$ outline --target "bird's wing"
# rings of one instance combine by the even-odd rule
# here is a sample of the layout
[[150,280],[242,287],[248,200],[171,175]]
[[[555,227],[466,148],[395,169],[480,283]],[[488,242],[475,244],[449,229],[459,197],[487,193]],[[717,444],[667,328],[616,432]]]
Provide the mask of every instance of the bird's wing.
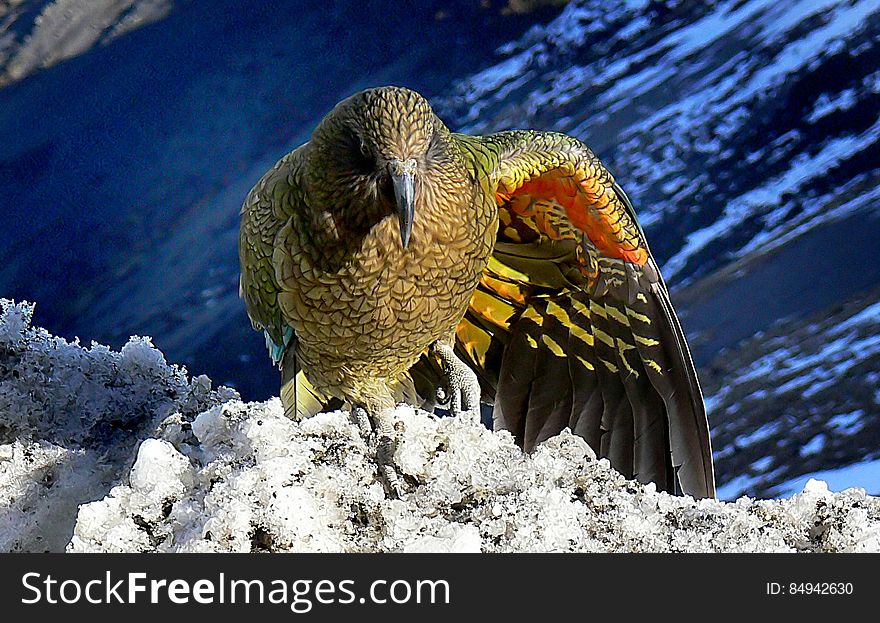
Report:
[[295,150],[283,158],[257,182],[248,194],[241,209],[239,238],[240,282],[240,296],[244,299],[249,317],[255,329],[265,332],[268,346],[274,362],[280,363],[288,341],[292,336],[292,330],[284,321],[278,298],[281,288],[276,278],[273,256],[277,232],[291,219],[289,200],[292,172],[298,167],[299,155]]
[[281,398],[289,417],[302,417],[316,413],[324,407],[326,402],[307,381],[296,360],[296,338],[292,327],[286,322],[277,298],[282,289],[277,281],[276,268],[273,262],[279,232],[291,219],[298,195],[295,191],[296,177],[302,157],[302,147],[288,154],[260,179],[248,195],[242,207],[239,237],[240,281],[240,295],[245,301],[248,315],[254,328],[263,332],[271,358],[282,370]]
[[595,450],[626,476],[699,497],[715,496],[715,489],[708,423],[694,364],[664,283],[628,198],[596,156],[581,141],[562,134],[514,130],[480,138],[462,137],[462,145],[488,180],[483,182],[496,198],[499,210],[499,229],[494,253],[457,332],[459,353],[474,366],[485,385],[495,388],[495,426],[509,430],[526,450],[568,427],[585,438]]

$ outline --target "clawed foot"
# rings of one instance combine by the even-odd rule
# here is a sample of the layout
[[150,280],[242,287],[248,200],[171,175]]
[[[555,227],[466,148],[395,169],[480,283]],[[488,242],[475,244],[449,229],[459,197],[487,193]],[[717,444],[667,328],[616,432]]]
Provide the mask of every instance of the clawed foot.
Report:
[[382,412],[374,418],[371,418],[363,407],[358,406],[353,408],[352,412],[363,437],[367,442],[368,447],[375,457],[379,474],[390,497],[401,498],[405,491],[402,477],[393,461],[394,455],[397,448],[400,431],[395,427],[390,412]]
[[403,495],[405,491],[403,484],[403,479],[396,466],[393,459],[398,443],[397,434],[393,436],[386,435],[378,436],[376,443],[376,458],[381,476],[391,497],[400,499]]
[[452,346],[441,342],[435,342],[432,346],[432,350],[440,360],[446,380],[447,387],[438,389],[438,402],[449,402],[452,414],[456,416],[467,415],[474,417],[479,421],[480,411],[481,388],[477,377],[473,370],[456,356]]

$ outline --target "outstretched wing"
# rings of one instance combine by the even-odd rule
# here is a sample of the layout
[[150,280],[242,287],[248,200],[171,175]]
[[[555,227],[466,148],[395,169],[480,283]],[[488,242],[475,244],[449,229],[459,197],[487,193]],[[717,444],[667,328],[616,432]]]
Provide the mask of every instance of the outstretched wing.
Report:
[[488,391],[495,390],[494,425],[512,432],[525,450],[568,427],[585,438],[600,456],[604,456],[626,476],[699,497],[715,496],[708,425],[701,391],[685,339],[663,281],[628,198],[596,156],[581,142],[564,134],[514,131],[478,138],[462,137],[462,144],[488,176],[489,189],[495,193],[499,211],[499,230],[494,254],[457,332],[459,353],[475,368]]
[[277,281],[273,258],[277,234],[290,219],[297,195],[294,186],[301,156],[301,148],[288,154],[260,179],[248,195],[242,207],[239,237],[240,281],[240,295],[245,301],[248,315],[254,328],[263,332],[272,361],[282,369],[281,397],[288,417],[301,417],[318,412],[325,406],[326,400],[315,392],[299,368],[296,358],[296,342],[293,329],[284,319],[278,300],[281,289]]

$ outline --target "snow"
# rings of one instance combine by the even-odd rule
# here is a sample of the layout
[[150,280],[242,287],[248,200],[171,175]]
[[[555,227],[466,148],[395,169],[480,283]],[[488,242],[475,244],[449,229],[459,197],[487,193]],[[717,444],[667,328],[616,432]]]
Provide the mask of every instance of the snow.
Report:
[[[857,488],[871,494],[880,494],[880,460],[871,460],[832,469],[810,472],[785,481],[774,487],[780,497],[797,495],[812,483],[820,482],[831,491],[851,491]],[[729,500],[735,498],[742,490],[747,490],[767,474],[761,472],[773,462],[767,457],[754,462],[751,466],[759,475],[742,475],[717,488],[718,499]],[[824,439],[817,440],[820,436],[810,441],[815,442],[816,448],[821,450],[820,445],[824,443]]]
[[842,111],[850,109],[857,103],[857,95],[855,89],[845,89],[837,94],[836,98],[826,93],[821,94],[814,104],[814,108],[806,118],[810,123],[814,123],[838,111]]
[[[795,158],[788,170],[765,184],[729,201],[722,215],[709,226],[689,234],[681,250],[669,259],[662,268],[670,279],[683,269],[694,256],[712,242],[722,237],[754,215],[761,215],[768,226],[740,250],[740,256],[750,252],[779,235],[778,221],[790,210],[788,204],[779,205],[783,193],[797,193],[801,185],[837,165],[846,158],[876,142],[880,129],[880,119],[871,128],[856,136],[848,135],[829,141],[816,156],[802,154]],[[807,62],[826,53],[833,42],[851,33],[873,13],[877,11],[876,2],[868,1],[837,8],[826,17],[825,24],[783,50],[775,59],[766,63],[743,84],[741,78],[729,80],[730,91],[716,90],[710,101],[722,102],[729,124],[729,112],[759,95],[770,91],[788,76],[800,71]],[[785,21],[769,19],[762,23],[773,26],[766,33],[769,40]],[[693,111],[701,113],[704,109],[694,103],[682,116],[688,121],[693,121]],[[822,102],[817,102],[817,109],[810,113],[812,122],[831,110],[822,110]],[[845,94],[841,94],[840,99],[832,108],[843,109],[852,106],[852,102],[847,103]],[[800,11],[786,11],[799,20],[804,18]],[[779,206],[773,212],[765,213],[770,206]],[[747,124],[749,116],[743,116],[740,121]],[[824,206],[825,201],[816,201],[814,205]],[[781,16],[784,12],[781,4],[777,8]]]
[[[740,256],[762,247],[767,250],[767,242],[773,240],[780,231],[775,227],[790,207],[780,200],[786,193],[797,193],[801,186],[819,174],[840,164],[843,160],[875,143],[880,132],[880,117],[871,127],[858,135],[847,135],[829,140],[816,155],[801,154],[791,160],[788,170],[759,187],[753,189],[728,203],[722,215],[710,225],[689,234],[683,248],[664,264],[664,273],[673,276],[682,270],[694,255],[741,223],[759,213],[768,227],[760,232],[739,251]],[[820,212],[826,201],[819,200],[813,203],[821,208],[812,212]],[[776,206],[775,210],[764,211],[770,206]],[[860,204],[865,197],[860,197]],[[823,213],[826,221],[828,215]]]
[[839,491],[852,487],[859,487],[872,493],[880,493],[880,460],[876,460],[858,463],[840,468],[816,472],[804,475],[781,484],[778,488],[786,495],[790,495],[803,489],[806,483],[811,480],[820,480],[826,484],[830,490]]
[[[139,452],[135,468],[163,475],[171,483],[160,497],[139,496],[135,484],[116,486],[105,499],[82,507],[69,551],[250,551],[256,548],[284,551],[783,551],[811,550],[858,551],[874,546],[880,504],[857,490],[835,495],[811,490],[786,501],[759,502],[743,499],[733,504],[673,497],[625,480],[595,457],[583,440],[567,432],[545,443],[531,456],[522,455],[508,434],[495,434],[465,419],[438,418],[400,406],[394,414],[404,431],[395,462],[410,484],[402,499],[389,499],[377,481],[375,465],[347,412],[334,412],[297,423],[284,419],[278,400],[260,404],[226,403],[197,417],[195,445],[176,447],[155,440],[149,452]],[[167,465],[183,465],[187,454],[194,465],[192,487],[181,491],[179,470],[166,470]],[[831,537],[818,544],[809,534],[816,520],[831,525]],[[119,538],[120,525],[134,532],[128,540]],[[826,519],[819,518],[826,504],[833,509]]]
[[54,336],[41,329],[30,327],[34,305],[0,299],[0,551],[63,551],[72,534],[79,504],[101,498],[127,473],[139,441],[153,433],[161,421],[166,428],[179,418],[194,415],[237,394],[226,388],[213,392],[207,377],[187,378],[184,368],[167,364],[163,355],[147,338],[132,337],[119,353],[94,343],[88,349]]
[[56,0],[47,4],[34,22],[32,30],[21,42],[15,42],[11,36],[6,54],[10,57],[7,64],[0,56],[0,85],[20,80],[40,69],[50,67],[64,60],[83,54],[100,42],[105,44],[131,31],[167,17],[173,6],[173,0]]
[[777,434],[778,434],[780,427],[779,423],[773,422],[762,426],[751,433],[747,435],[740,435],[735,439],[735,443],[740,446],[748,446],[772,437]]
[[744,257],[768,252],[785,244],[817,226],[830,223],[859,212],[866,214],[877,211],[880,187],[876,187],[854,196],[848,194],[852,189],[865,182],[867,175],[859,175],[837,190],[810,202],[799,215],[778,225],[780,220],[785,219],[791,205],[787,203],[767,213],[761,220],[772,227],[758,233],[736,253],[736,257]]
[[850,412],[836,415],[828,419],[828,426],[836,429],[842,434],[850,435],[861,429],[864,425],[863,417],[866,413],[861,408]]
[[168,364],[147,338],[133,338],[119,353],[95,344],[87,349],[30,326],[33,306],[2,301],[0,330],[0,550],[40,550],[82,552],[310,551],[315,552],[694,551],[880,551],[880,500],[856,488],[835,494],[814,482],[788,500],[759,501],[743,498],[733,503],[671,496],[626,479],[597,458],[584,440],[566,431],[525,456],[506,432],[494,433],[466,418],[440,418],[401,405],[393,412],[401,435],[393,461],[405,484],[400,499],[386,495],[373,453],[346,411],[323,413],[298,422],[286,419],[278,398],[262,403],[242,403],[230,389],[211,390],[206,378],[189,379],[182,368]]
[[810,454],[815,454],[824,449],[826,441],[826,437],[823,433],[815,436],[808,442],[801,447],[800,452],[801,456],[806,456]]
[[[764,391],[765,395],[782,396],[789,392],[798,391],[803,398],[810,398],[836,384],[853,369],[880,353],[880,338],[873,329],[880,317],[880,302],[872,303],[844,318],[828,329],[825,334],[826,341],[813,351],[801,352],[798,343],[779,342],[778,347],[755,359],[741,372],[731,377],[726,384],[713,394],[707,396],[705,402],[709,412],[716,412],[735,389],[756,381],[773,377],[776,381]],[[737,444],[746,445],[772,436],[778,429],[778,424],[768,424],[750,435],[737,438]],[[767,346],[775,346],[771,340]]]

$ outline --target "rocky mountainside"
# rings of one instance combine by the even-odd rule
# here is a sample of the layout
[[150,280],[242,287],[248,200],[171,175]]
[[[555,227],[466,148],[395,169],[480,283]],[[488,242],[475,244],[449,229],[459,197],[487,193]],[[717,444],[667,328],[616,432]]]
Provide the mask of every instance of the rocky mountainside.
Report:
[[[276,379],[237,299],[236,214],[246,191],[280,155],[299,144],[334,101],[366,85],[401,83],[426,93],[449,126],[466,132],[486,132],[515,127],[561,130],[583,138],[608,163],[637,206],[692,343],[707,396],[722,494],[777,495],[802,474],[839,469],[879,458],[880,428],[871,424],[880,412],[880,265],[875,256],[880,236],[880,4],[875,0],[574,1],[561,8],[547,2],[524,14],[501,2],[425,2],[403,13],[394,2],[338,3],[236,3],[208,2],[94,2],[0,2],[0,200],[6,220],[0,239],[0,295],[37,301],[37,321],[58,333],[122,346],[130,334],[149,334],[168,357],[237,387],[245,398],[263,398],[277,390]],[[854,482],[880,493],[876,478]]]

